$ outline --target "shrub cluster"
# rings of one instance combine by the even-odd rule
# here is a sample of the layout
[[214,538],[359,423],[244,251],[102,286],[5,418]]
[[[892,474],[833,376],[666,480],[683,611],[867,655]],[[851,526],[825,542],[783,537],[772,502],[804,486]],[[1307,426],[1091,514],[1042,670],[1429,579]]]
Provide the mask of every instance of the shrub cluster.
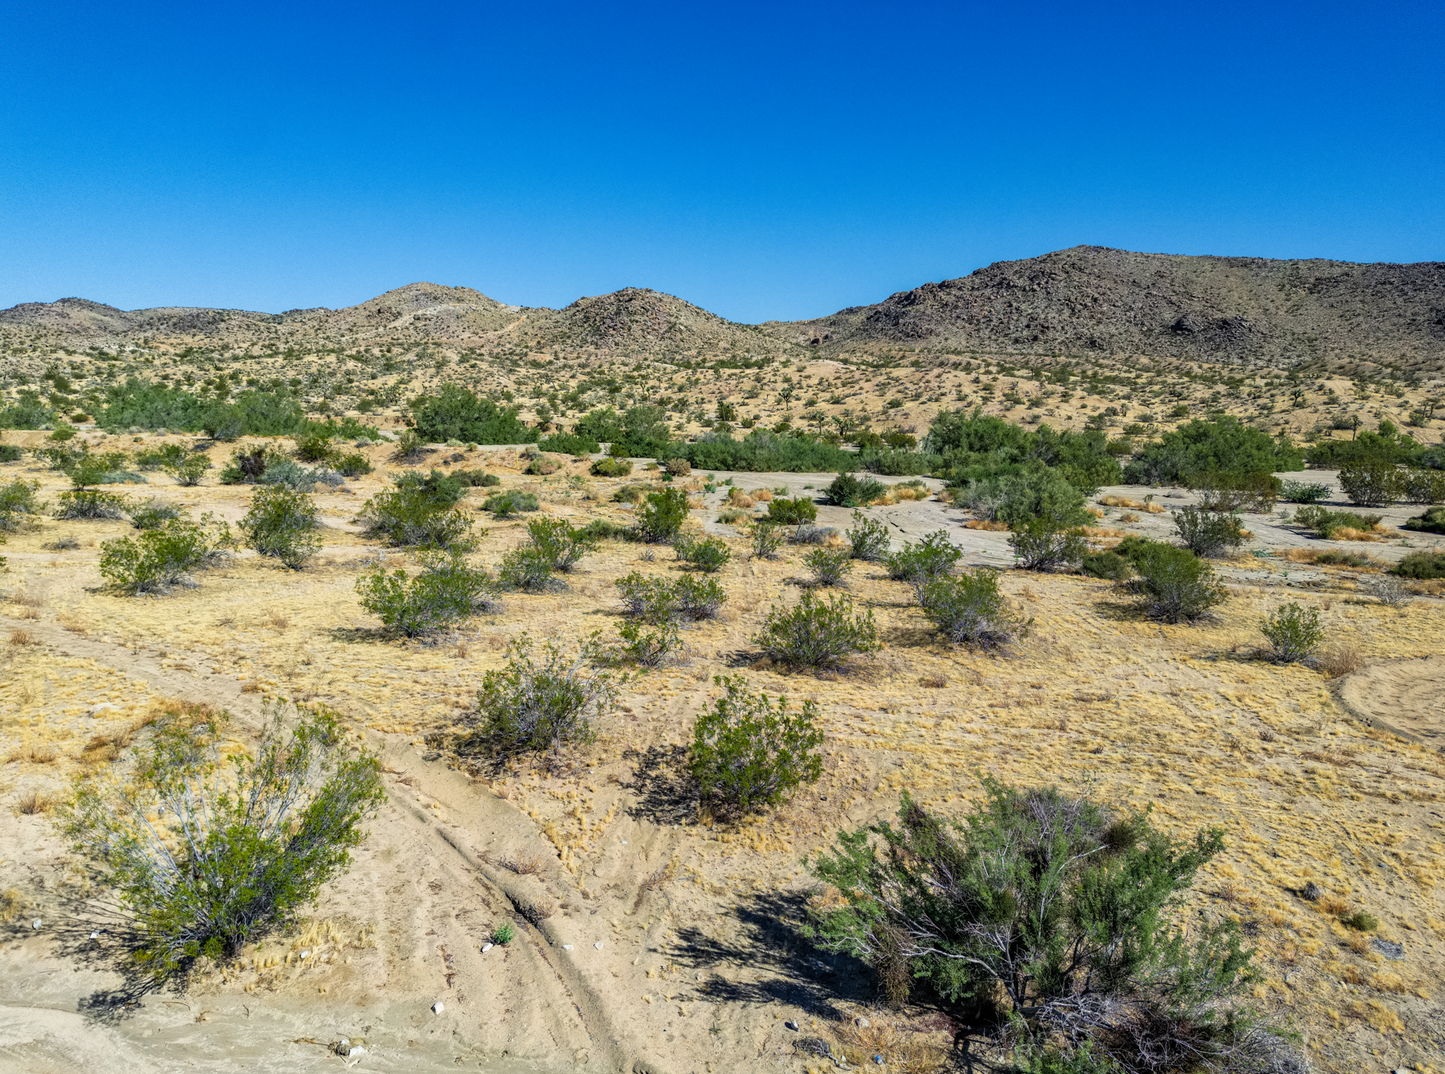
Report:
[[768,655],[779,662],[795,667],[828,668],[842,665],[851,655],[871,652],[878,648],[878,632],[871,610],[855,614],[852,601],[843,594],[824,599],[811,590],[805,590],[797,604],[790,608],[772,606],[754,642]]
[[984,650],[997,649],[1026,634],[1032,621],[1024,621],[1012,612],[999,588],[999,575],[986,567],[974,571],[936,577],[917,588],[916,593],[921,610],[948,643]]
[[312,498],[285,485],[277,484],[258,487],[248,511],[238,526],[248,545],[260,555],[277,558],[287,567],[294,570],[300,569],[321,549],[321,541],[315,532],[318,522],[318,511]]
[[583,456],[597,453],[600,449],[599,443],[594,439],[569,433],[558,432],[538,440],[538,447],[541,451]]
[[817,505],[805,495],[791,499],[779,497],[772,500],[768,506],[768,520],[779,525],[798,525],[815,521],[817,517]]
[[1363,515],[1346,511],[1331,511],[1316,505],[1307,505],[1299,508],[1292,519],[1295,524],[1310,530],[1326,540],[1332,539],[1337,531],[1344,529],[1354,530],[1360,533],[1367,533],[1380,523],[1382,516],[1376,515]]
[[1088,551],[1087,539],[1082,528],[1066,528],[1051,518],[1035,517],[1016,525],[1008,538],[1019,567],[1029,570],[1050,571],[1078,563]]
[[443,385],[436,396],[423,399],[412,408],[415,432],[424,442],[443,443],[452,440],[482,445],[533,443],[538,439],[538,431],[519,421],[517,406],[499,406],[491,400],[480,398],[467,389],[453,385]]
[[636,514],[635,531],[639,540],[648,543],[660,543],[673,540],[680,531],[683,523],[687,518],[688,506],[686,493],[679,489],[667,488],[648,494]]
[[388,628],[406,637],[417,637],[447,629],[456,623],[476,615],[497,610],[496,594],[497,585],[486,571],[469,565],[458,552],[431,551],[419,554],[421,571],[411,577],[401,568],[389,573],[380,566],[357,579],[356,588],[362,608],[379,617]]
[[1428,509],[1420,515],[1410,518],[1403,525],[1403,529],[1445,535],[1445,507],[1433,507]]
[[711,573],[718,571],[730,561],[731,552],[724,540],[714,536],[695,538],[679,535],[674,541],[674,548],[678,559],[687,562],[700,571]]
[[867,562],[880,562],[887,558],[890,545],[890,538],[886,524],[879,520],[869,518],[856,510],[853,514],[853,525],[843,534],[849,543],[852,557]]
[[594,476],[611,477],[621,477],[630,475],[634,466],[630,459],[605,456],[591,463],[590,471]]
[[464,546],[472,522],[451,505],[456,502],[447,490],[427,486],[425,479],[406,480],[416,475],[408,475],[397,481],[397,488],[376,494],[364,504],[357,518],[370,535],[384,537],[392,544],[401,547],[423,547],[446,548]]
[[1327,495],[1330,488],[1325,484],[1288,481],[1283,481],[1278,498],[1286,502],[1307,505],[1311,505],[1316,503]]
[[1393,568],[1392,573],[1398,576],[1418,580],[1432,580],[1445,578],[1445,552],[1416,551],[1408,554]]
[[646,576],[638,572],[633,572],[614,582],[627,613],[650,622],[660,622],[678,618],[696,620],[715,618],[726,600],[726,592],[716,579],[684,576],[673,579]]
[[840,473],[825,491],[831,503],[840,506],[854,508],[865,506],[884,495],[886,491],[884,484],[872,478],[859,479],[848,473]]
[[846,584],[846,577],[853,569],[851,549],[846,547],[821,547],[804,555],[803,561],[813,575],[816,584],[824,586],[837,586]]
[[45,508],[44,503],[38,499],[36,493],[39,487],[38,482],[17,481],[0,486],[0,532],[15,532],[28,521],[39,515]]
[[192,572],[214,564],[232,547],[229,527],[224,524],[209,529],[210,520],[207,516],[199,524],[183,518],[174,518],[153,529],[143,531],[134,538],[127,537],[102,543],[99,568],[102,576],[112,587],[129,594],[163,593],[186,579]]
[[919,543],[906,543],[902,549],[888,556],[886,561],[890,578],[907,582],[916,590],[934,579],[952,572],[963,553],[961,549],[951,543],[946,531],[940,530],[928,535]]
[[128,511],[132,526],[139,530],[149,530],[158,528],[166,522],[182,516],[182,510],[179,506],[153,497],[147,501],[130,505]]
[[1317,609],[1307,609],[1295,602],[1290,602],[1261,618],[1260,629],[1270,644],[1270,658],[1279,663],[1300,663],[1311,657],[1325,639],[1325,632],[1320,623],[1320,615]]
[[1205,558],[1214,558],[1243,544],[1245,537],[1239,517],[1231,512],[1211,510],[1204,508],[1184,507],[1174,513],[1174,521],[1176,529],[1185,546],[1196,555]]
[[1140,577],[1134,584],[1142,597],[1142,607],[1146,614],[1169,623],[1195,622],[1210,614],[1211,609],[1226,600],[1225,590],[1215,579],[1212,567],[1188,549],[1149,541],[1130,557]]
[[567,742],[586,741],[592,737],[591,720],[605,713],[615,701],[615,686],[609,673],[589,670],[587,653],[567,656],[553,643],[544,644],[539,658],[533,654],[533,642],[523,633],[511,643],[507,667],[486,672],[478,692],[476,710],[469,719],[474,728],[462,737],[457,746],[464,751],[484,749],[493,754],[558,750]]

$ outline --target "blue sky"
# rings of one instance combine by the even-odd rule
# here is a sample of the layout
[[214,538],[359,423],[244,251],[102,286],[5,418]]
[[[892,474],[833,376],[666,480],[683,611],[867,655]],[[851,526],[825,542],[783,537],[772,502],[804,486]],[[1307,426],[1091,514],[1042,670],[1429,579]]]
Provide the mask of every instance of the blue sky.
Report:
[[990,263],[1084,243],[1163,252],[1407,261],[1445,258],[1445,3],[1323,3],[580,4],[32,3],[7,3],[0,45],[0,306],[77,295],[129,308],[167,304],[265,309],[349,305],[413,280],[473,286],[504,302],[556,306],[632,284],[668,291],[737,321],[814,317]]

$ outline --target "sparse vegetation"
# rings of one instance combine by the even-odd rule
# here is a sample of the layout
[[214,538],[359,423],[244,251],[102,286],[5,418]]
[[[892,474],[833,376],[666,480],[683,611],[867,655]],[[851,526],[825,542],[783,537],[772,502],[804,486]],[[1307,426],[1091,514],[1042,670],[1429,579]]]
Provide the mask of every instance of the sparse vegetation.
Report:
[[1269,657],[1279,663],[1296,663],[1308,660],[1325,640],[1325,632],[1321,624],[1318,610],[1304,607],[1296,602],[1290,602],[1261,618],[1260,629],[1270,643]]
[[888,556],[887,561],[889,577],[906,582],[916,590],[934,579],[952,572],[962,555],[962,550],[952,544],[946,531],[940,530],[927,536],[919,543],[906,543],[901,550]]
[[917,595],[921,610],[949,643],[984,650],[997,649],[1026,634],[1031,621],[1025,621],[1012,612],[999,588],[999,578],[995,571],[982,568],[975,571],[935,577],[918,588]]
[[1152,542],[1142,549],[1133,560],[1140,577],[1135,584],[1143,598],[1142,609],[1151,616],[1169,623],[1189,623],[1204,618],[1227,597],[1223,588],[1215,579],[1211,566],[1187,549]]
[[285,485],[258,486],[247,514],[237,525],[248,546],[263,556],[273,557],[292,570],[300,569],[321,549],[321,541],[315,532],[318,522],[317,508],[309,495],[296,491]]
[[1054,570],[1078,563],[1089,550],[1084,530],[1076,528],[1065,528],[1051,518],[1035,517],[1018,525],[1010,535],[1009,541],[1021,569],[1040,571]]
[[192,573],[213,564],[230,549],[232,541],[228,528],[223,523],[212,528],[208,519],[199,524],[183,518],[174,518],[154,529],[143,531],[137,536],[102,543],[99,568],[102,576],[113,588],[130,595],[165,593],[175,586],[186,582]]
[[869,518],[856,510],[853,514],[853,524],[844,534],[849,543],[852,557],[867,562],[879,562],[887,559],[890,543],[890,539],[886,524],[881,521]]
[[1243,544],[1245,538],[1243,529],[1238,516],[1230,512],[1206,510],[1202,508],[1184,507],[1174,513],[1174,521],[1176,529],[1185,547],[1201,558],[1214,558]]
[[445,630],[472,616],[497,610],[497,584],[485,570],[473,567],[457,552],[431,551],[418,554],[421,570],[413,576],[399,568],[390,572],[379,566],[357,579],[356,589],[362,608],[380,618],[387,627],[406,637],[419,637]]
[[649,543],[659,543],[672,540],[676,537],[687,517],[688,508],[686,492],[669,488],[650,493],[637,511],[635,528],[639,540]]
[[847,575],[852,572],[852,562],[851,549],[847,547],[821,547],[804,555],[803,562],[813,575],[816,584],[824,586],[837,586],[846,584]]
[[780,662],[794,667],[827,668],[840,666],[852,655],[870,653],[878,647],[877,629],[871,610],[855,614],[853,603],[847,596],[820,597],[812,590],[805,590],[797,604],[789,608],[774,606],[768,613],[762,629],[754,640],[765,653]]
[[486,672],[477,697],[476,709],[470,719],[475,728],[461,738],[457,746],[466,753],[482,747],[503,753],[557,751],[566,743],[588,741],[592,736],[591,720],[610,709],[616,695],[613,680],[607,672],[589,671],[586,653],[568,656],[555,643],[547,642],[537,657],[531,639],[524,633],[510,644],[506,668]]
[[710,537],[691,538],[681,535],[674,540],[674,548],[679,560],[686,562],[700,571],[711,573],[718,571],[730,561],[731,552],[725,541],[717,537]]

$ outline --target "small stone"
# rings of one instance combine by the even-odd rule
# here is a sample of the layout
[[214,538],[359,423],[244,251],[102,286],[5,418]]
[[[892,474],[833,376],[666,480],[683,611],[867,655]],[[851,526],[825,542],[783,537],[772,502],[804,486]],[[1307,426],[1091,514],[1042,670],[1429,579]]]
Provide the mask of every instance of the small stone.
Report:
[[1306,884],[1300,893],[1302,898],[1308,901],[1316,901],[1322,896],[1322,892],[1319,886],[1312,881]]
[[869,1028],[871,1024],[870,1020],[865,1017],[860,1016],[855,1019],[855,1025],[859,1028]]
[[440,1001],[436,1001],[431,1008],[432,1013],[439,1015],[444,1012],[444,1004]]
[[441,757],[441,753],[438,751],[429,751],[422,754],[422,760],[426,762],[431,762],[437,760]]
[[792,1020],[788,1020],[784,1022],[785,1027],[793,1031],[799,1031],[799,1026],[797,1022]]
[[366,1054],[366,1050],[363,1046],[357,1045],[351,1047],[346,1053],[346,1057],[356,1057]]
[[485,953],[491,950],[495,946],[492,942],[488,942],[483,944],[481,948],[481,952]]
[[1372,946],[1375,951],[1391,961],[1400,961],[1404,959],[1405,953],[1403,945],[1399,943],[1386,940],[1377,937],[1372,940]]
[[574,949],[574,945],[568,944],[563,944],[562,947],[563,950],[570,951]]
[[32,922],[32,930],[38,930],[42,927],[42,923],[43,923],[41,919],[34,919]]
[[100,935],[100,931],[92,931],[89,936],[90,939],[95,940],[99,939]]
[[593,944],[594,949],[601,950],[603,947],[603,942],[597,942]]
[[307,959],[311,953],[309,949],[302,949],[298,957],[303,960]]

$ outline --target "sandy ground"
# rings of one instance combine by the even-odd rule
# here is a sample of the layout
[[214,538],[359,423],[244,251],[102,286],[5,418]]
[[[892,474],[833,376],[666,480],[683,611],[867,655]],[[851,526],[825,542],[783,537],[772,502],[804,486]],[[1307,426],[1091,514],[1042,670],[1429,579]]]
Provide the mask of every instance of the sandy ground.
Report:
[[[1181,833],[1220,823],[1229,849],[1203,876],[1189,910],[1243,921],[1263,972],[1253,1002],[1297,1029],[1320,1070],[1441,1068],[1440,980],[1445,979],[1445,769],[1438,751],[1355,718],[1322,673],[1255,660],[1259,616],[1288,598],[1318,607],[1336,643],[1355,648],[1366,667],[1344,686],[1427,731],[1445,710],[1435,667],[1445,646],[1445,605],[1429,596],[1392,610],[1359,592],[1359,573],[1252,555],[1230,564],[1232,596],[1211,623],[1175,628],[1140,619],[1111,585],[1086,578],[1006,573],[1002,586],[1034,628],[1009,654],[990,658],[940,647],[901,587],[873,565],[856,568],[849,591],[877,616],[885,647],[843,675],[791,675],[758,660],[751,639],[770,605],[793,602],[806,575],[795,548],[773,562],[747,560],[742,540],[719,577],[730,595],[722,620],[688,629],[688,659],[635,680],[567,771],[474,768],[439,748],[468,712],[482,671],[502,664],[506,640],[523,631],[569,644],[618,622],[612,580],[629,571],[676,573],[672,554],[609,541],[556,594],[508,597],[503,608],[435,646],[388,641],[356,604],[353,583],[368,563],[407,561],[364,540],[350,518],[387,479],[379,473],[320,498],[328,528],[316,565],[294,574],[247,555],[164,598],[123,598],[98,589],[98,543],[129,531],[125,523],[43,523],[9,540],[0,629],[0,734],[9,756],[0,769],[0,888],[24,903],[0,936],[0,1070],[300,1070],[344,1064],[327,1045],[364,1037],[359,1070],[820,1071],[826,1062],[794,1047],[868,1017],[888,1069],[903,1069],[907,1050],[977,1048],[937,1011],[879,1009],[867,974],[811,948],[796,931],[812,884],[803,862],[838,831],[892,812],[904,787],[945,812],[966,808],[981,770],[1018,782],[1089,783],[1105,799],[1153,806],[1158,823]],[[251,728],[266,696],[331,704],[386,758],[388,798],[350,872],[330,885],[307,925],[112,1018],[98,1018],[94,1001],[119,981],[85,884],[46,814],[19,811],[28,794],[61,794],[71,779],[105,762],[93,747],[172,697],[217,703]],[[694,716],[716,692],[711,676],[738,671],[766,691],[817,700],[823,715],[827,774],[776,812],[731,829],[695,822],[675,763]],[[1010,564],[1005,534],[962,528],[963,512],[933,500],[873,509],[904,539],[946,526],[976,563]],[[628,517],[609,497],[617,482],[520,477],[515,454],[492,453],[483,465],[538,493],[557,518]],[[160,476],[153,493],[236,518],[250,495],[244,488],[172,488]],[[522,523],[484,520],[483,563],[523,540]],[[735,475],[742,487],[824,486],[832,475]],[[1305,537],[1267,519],[1249,519],[1264,551]],[[1381,920],[1369,937],[1341,925],[1341,907],[1366,909]],[[517,940],[483,953],[485,937],[502,921],[516,922]],[[1102,526],[1147,533],[1168,519],[1143,513],[1136,525],[1107,518]],[[1336,901],[1309,904],[1297,892],[1312,879]],[[821,506],[819,523],[844,526],[850,512]],[[698,490],[707,524],[724,492]],[[1367,547],[1382,559],[1408,550],[1391,540]],[[1372,944],[1375,937],[1403,945],[1398,962]],[[59,535],[79,537],[79,549],[46,550]],[[531,905],[549,914],[534,927],[518,911]]]

